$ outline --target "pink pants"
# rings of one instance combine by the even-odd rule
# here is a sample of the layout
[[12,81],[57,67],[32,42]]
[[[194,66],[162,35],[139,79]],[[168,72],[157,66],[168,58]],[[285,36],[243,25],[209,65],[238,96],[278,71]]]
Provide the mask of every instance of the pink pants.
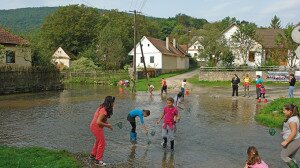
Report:
[[96,160],[102,160],[102,159],[106,145],[103,129],[101,128],[99,129],[97,129],[91,130],[94,135],[96,139],[95,143],[92,150],[92,155],[96,156]]

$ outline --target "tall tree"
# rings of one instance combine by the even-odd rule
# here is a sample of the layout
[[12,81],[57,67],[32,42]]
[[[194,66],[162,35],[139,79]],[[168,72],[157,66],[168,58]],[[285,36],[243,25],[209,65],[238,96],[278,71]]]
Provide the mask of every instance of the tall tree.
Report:
[[281,27],[281,23],[280,18],[275,15],[271,20],[270,27],[270,28],[275,29],[280,29]]
[[228,57],[229,53],[230,53],[228,45],[226,40],[222,33],[222,23],[220,22],[216,22],[214,23],[210,23],[203,26],[203,29],[200,30],[200,34],[203,38],[202,42],[200,43],[204,46],[204,50],[200,52],[200,58],[205,58],[203,59],[208,60],[208,66],[216,66],[221,60],[225,61],[227,60],[223,57]]
[[255,33],[256,25],[252,23],[250,24],[242,24],[240,25],[238,30],[232,35],[232,40],[231,38],[230,44],[233,48],[237,50],[239,55],[241,56],[244,65],[248,64],[247,63],[249,50],[250,51],[256,44],[255,38],[256,40]]
[[87,49],[92,42],[95,38],[97,34],[96,27],[100,17],[99,13],[96,9],[82,5],[68,5],[70,6],[61,7],[51,15],[46,18],[42,26],[41,30],[41,34],[43,42],[46,46],[47,49],[53,52],[59,47],[61,47],[66,51],[72,54],[72,56],[78,56],[79,53]]
[[287,49],[289,51],[284,55],[283,56],[283,60],[287,61],[290,68],[291,67],[295,67],[296,59],[297,57],[295,52],[296,48],[297,50],[298,44],[294,42],[291,36],[291,34],[295,26],[291,24],[290,25],[286,25],[288,26],[284,29],[284,33],[283,34],[279,34],[276,39],[276,44],[281,48]]

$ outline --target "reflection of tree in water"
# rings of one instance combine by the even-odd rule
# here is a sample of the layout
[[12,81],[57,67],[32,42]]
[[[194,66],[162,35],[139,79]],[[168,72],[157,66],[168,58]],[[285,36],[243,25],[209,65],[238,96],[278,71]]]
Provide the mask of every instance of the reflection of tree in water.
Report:
[[169,159],[167,159],[167,152],[165,151],[162,158],[162,168],[174,168],[174,154],[172,151],[170,154]]

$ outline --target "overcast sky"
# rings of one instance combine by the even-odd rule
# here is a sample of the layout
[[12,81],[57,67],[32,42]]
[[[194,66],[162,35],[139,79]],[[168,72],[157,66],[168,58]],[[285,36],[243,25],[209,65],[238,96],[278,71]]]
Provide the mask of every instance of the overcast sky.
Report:
[[281,20],[281,25],[285,27],[289,23],[296,23],[300,22],[300,0],[1,0],[0,9],[12,9],[29,7],[62,6],[73,4],[82,4],[103,9],[117,9],[120,11],[129,11],[135,9],[141,11],[144,15],[167,18],[168,17],[173,17],[180,12],[197,18],[205,18],[210,22],[220,20],[227,16],[234,17],[240,20],[244,20],[256,23],[259,26],[269,26],[271,18],[277,15]]

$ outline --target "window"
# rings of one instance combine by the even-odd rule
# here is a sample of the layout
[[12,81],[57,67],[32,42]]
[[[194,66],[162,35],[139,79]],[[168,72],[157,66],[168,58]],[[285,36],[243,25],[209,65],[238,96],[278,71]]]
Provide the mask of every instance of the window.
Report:
[[8,50],[7,52],[6,50],[6,63],[15,63],[15,52],[13,51]]
[[194,56],[197,56],[197,53],[194,53]]
[[140,63],[144,63],[144,58],[143,57],[139,57],[141,58],[140,61],[141,59]]
[[253,51],[249,51],[248,60],[248,61],[253,62],[254,62],[255,58],[255,52]]
[[194,49],[196,49],[196,46],[194,46]]
[[150,47],[150,44],[148,44],[148,47]]
[[154,56],[150,56],[150,63],[154,63]]

